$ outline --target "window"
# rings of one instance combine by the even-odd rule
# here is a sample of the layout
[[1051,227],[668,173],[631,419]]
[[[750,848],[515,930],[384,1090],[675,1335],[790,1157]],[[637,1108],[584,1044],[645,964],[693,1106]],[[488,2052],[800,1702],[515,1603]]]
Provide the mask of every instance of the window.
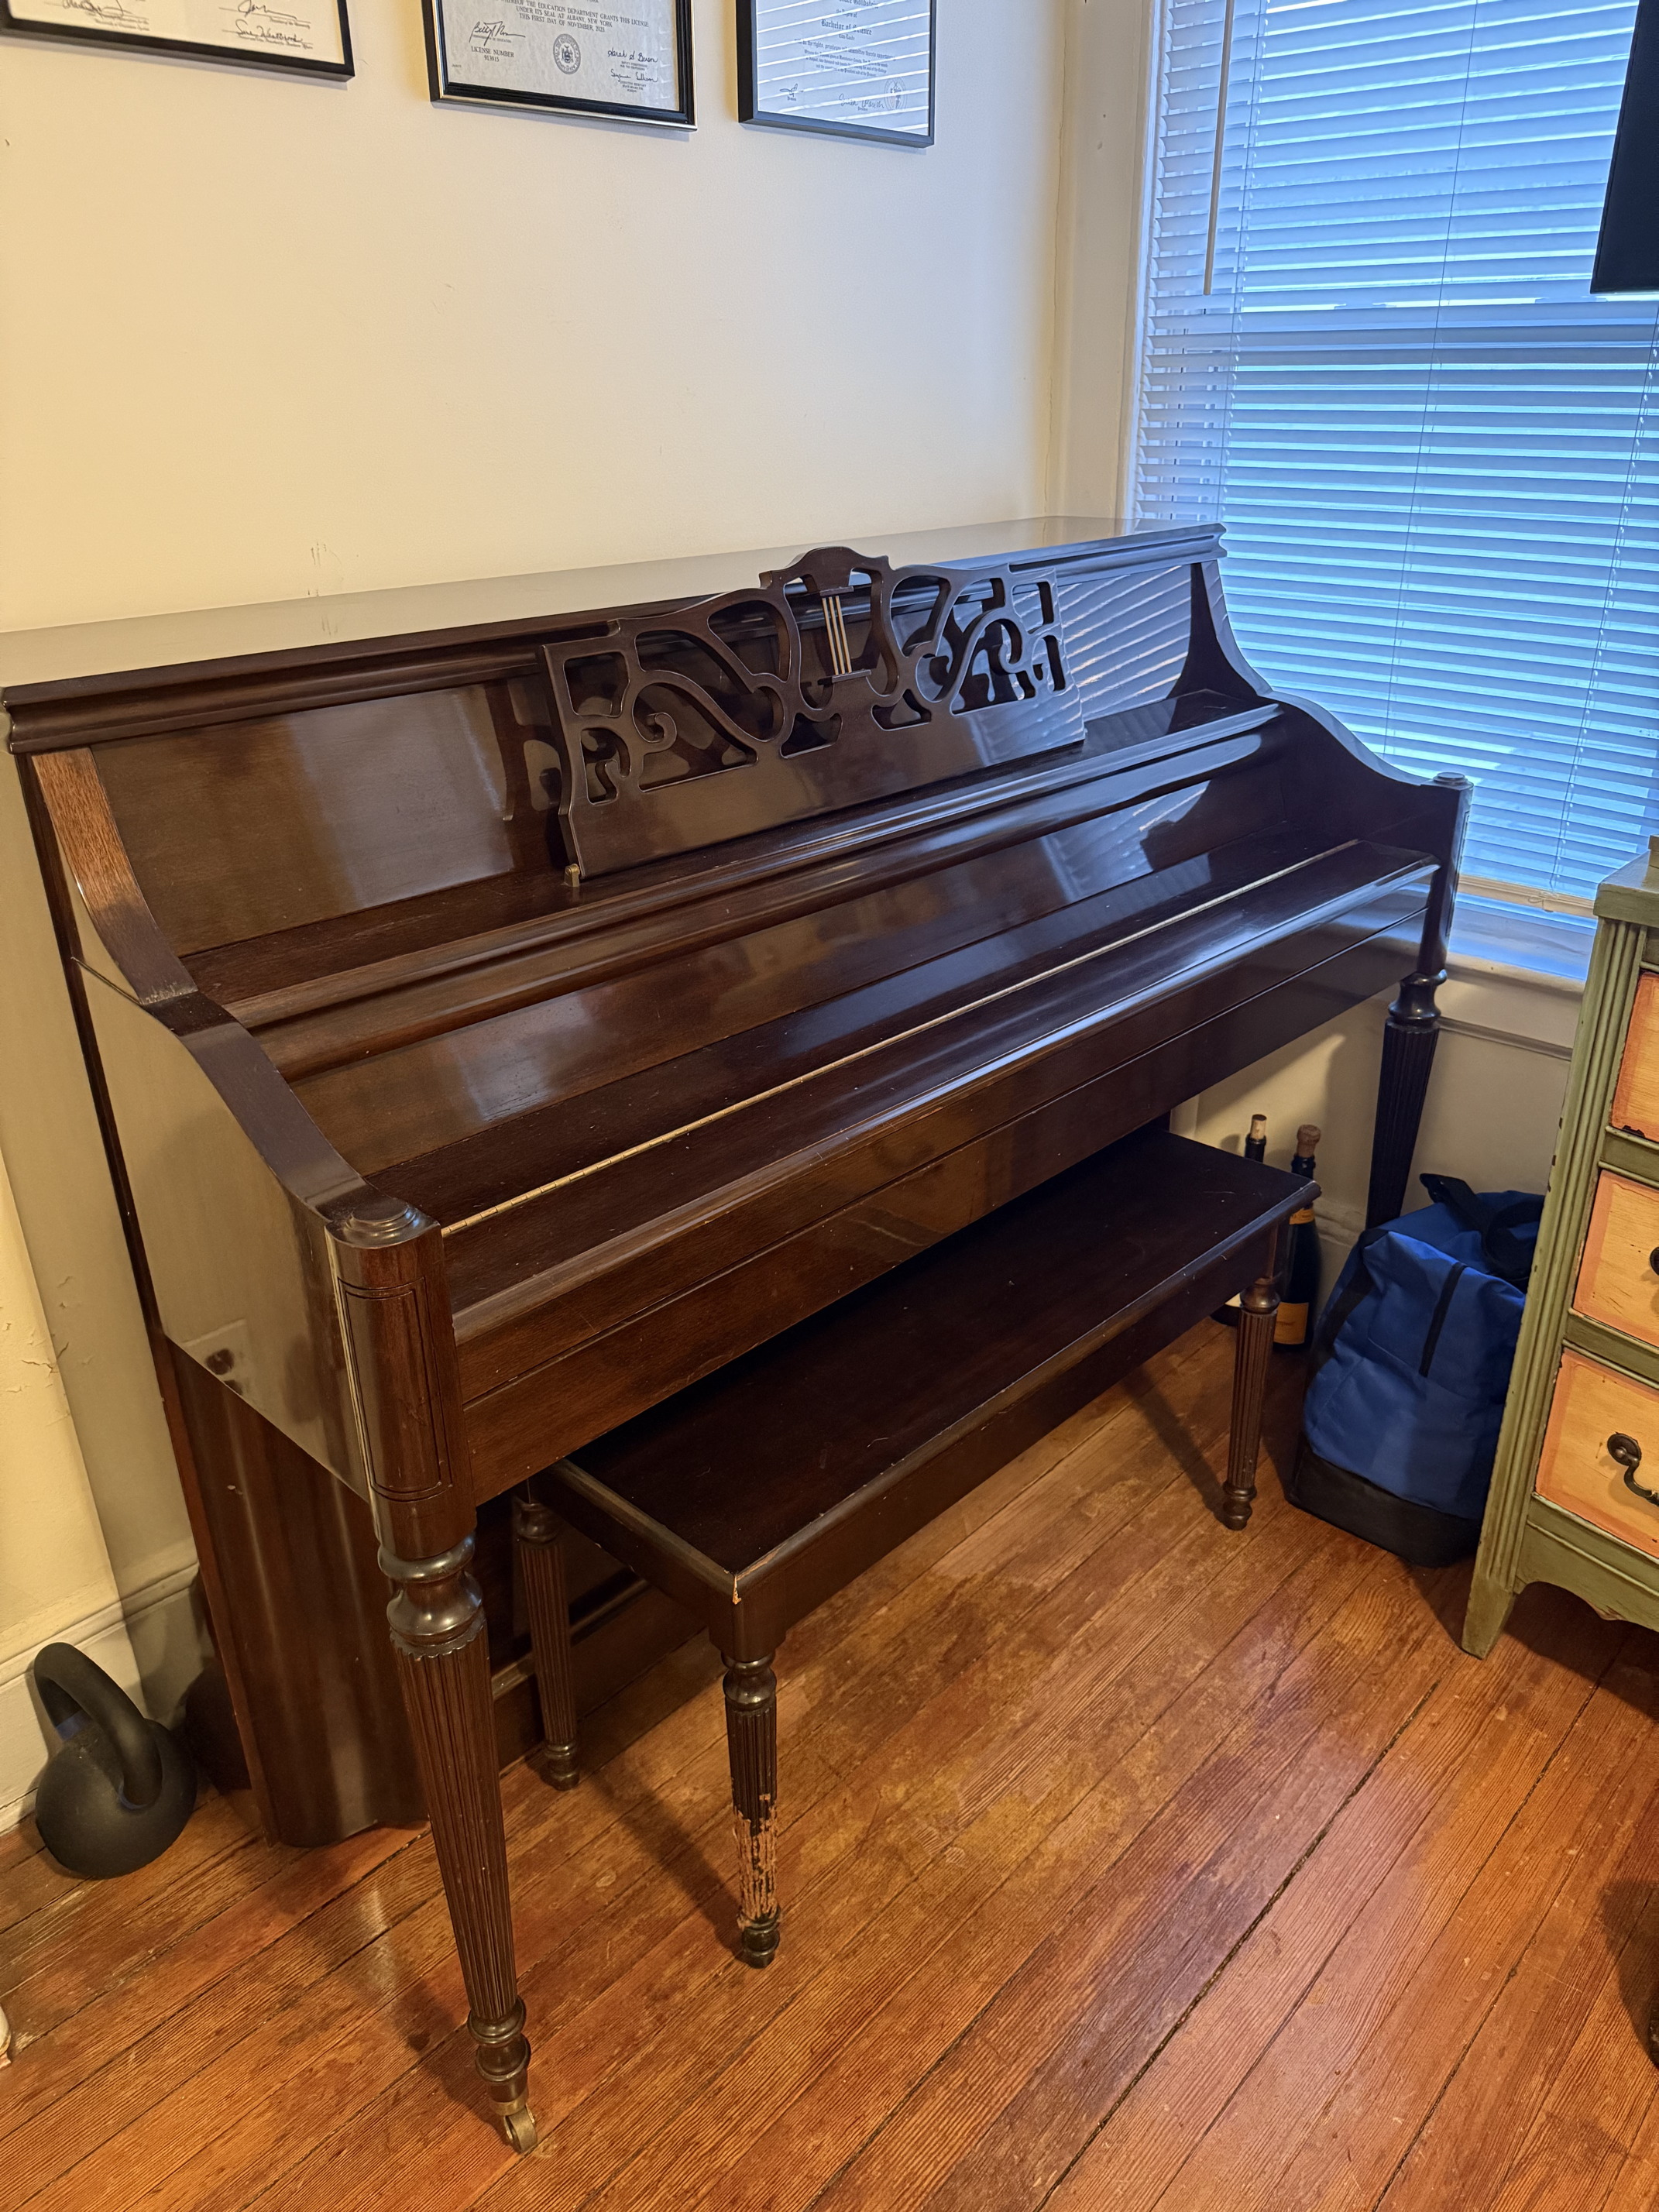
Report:
[[1637,2],[1633,0],[1165,0],[1133,482],[1142,519],[1220,518],[1228,526],[1227,595],[1242,646],[1273,684],[1327,704],[1386,757],[1418,772],[1460,768],[1478,781],[1467,869],[1576,902],[1659,825],[1659,308],[1651,299],[1593,299],[1587,289]]

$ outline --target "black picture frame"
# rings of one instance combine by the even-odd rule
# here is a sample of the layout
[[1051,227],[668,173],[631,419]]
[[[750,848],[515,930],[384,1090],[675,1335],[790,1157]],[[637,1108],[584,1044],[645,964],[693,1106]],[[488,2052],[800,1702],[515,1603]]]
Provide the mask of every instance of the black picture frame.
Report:
[[691,0],[672,0],[676,51],[677,106],[655,108],[526,90],[477,81],[455,70],[446,45],[443,0],[422,0],[430,95],[434,104],[498,106],[553,113],[561,113],[688,131],[695,128],[695,111]]
[[759,40],[766,15],[777,0],[737,0],[739,119],[744,123],[866,143],[923,149],[933,145],[935,138],[937,41],[937,0],[927,0],[928,29],[927,68],[927,119],[926,133],[882,129],[878,124],[836,121],[760,106],[759,100]]
[[[80,23],[47,21],[15,15],[8,0],[0,0],[0,35],[98,45],[100,48],[166,53],[191,59],[343,81],[352,78],[355,72],[346,0],[322,0],[337,14],[342,59],[338,61],[283,51],[279,45],[182,39],[124,30],[118,24],[119,0],[99,9],[104,19]],[[227,13],[246,18],[257,12],[267,15],[278,27],[284,11],[279,0],[242,0],[242,5],[228,5]]]

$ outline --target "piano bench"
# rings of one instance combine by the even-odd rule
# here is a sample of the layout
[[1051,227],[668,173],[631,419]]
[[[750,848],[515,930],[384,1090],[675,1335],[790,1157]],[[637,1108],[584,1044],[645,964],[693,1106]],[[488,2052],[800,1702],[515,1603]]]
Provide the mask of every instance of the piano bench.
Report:
[[773,1829],[777,1769],[775,1653],[788,1627],[1032,1443],[1235,1293],[1243,1293],[1222,1519],[1237,1529],[1249,1520],[1275,1310],[1274,1259],[1281,1224],[1311,1194],[1306,1181],[1153,1128],[1114,1144],[545,1470],[515,1517],[554,1779],[576,1776],[568,1618],[557,1572],[555,1512],[700,1618],[723,1657],[732,1792],[739,1835],[741,1955],[757,1967],[769,1963],[779,1944]]

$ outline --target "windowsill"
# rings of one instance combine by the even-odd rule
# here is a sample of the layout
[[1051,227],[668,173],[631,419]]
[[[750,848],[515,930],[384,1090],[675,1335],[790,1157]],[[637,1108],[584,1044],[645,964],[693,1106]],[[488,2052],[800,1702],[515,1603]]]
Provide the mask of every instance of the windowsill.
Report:
[[1591,917],[1547,912],[1534,908],[1464,894],[1456,905],[1448,964],[1449,974],[1468,980],[1502,978],[1580,995],[1586,979],[1595,927]]

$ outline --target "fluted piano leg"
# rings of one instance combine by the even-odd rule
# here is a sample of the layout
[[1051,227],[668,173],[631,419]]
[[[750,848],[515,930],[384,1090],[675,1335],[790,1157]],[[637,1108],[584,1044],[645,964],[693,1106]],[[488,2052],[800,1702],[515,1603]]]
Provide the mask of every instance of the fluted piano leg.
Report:
[[776,1681],[769,1657],[727,1662],[724,1680],[734,1818],[739,1859],[739,1917],[742,1958],[757,1969],[769,1964],[780,1944],[780,1917],[775,1883],[775,1811],[777,1784]]
[[1407,977],[1385,1024],[1367,1209],[1368,1227],[1397,1218],[1401,1212],[1439,1035],[1439,1018],[1434,993],[1443,976]]
[[1224,1487],[1222,1518],[1228,1528],[1243,1530],[1249,1521],[1255,1495],[1266,1383],[1272,1352],[1279,1299],[1276,1275],[1271,1272],[1262,1276],[1240,1297],[1241,1316],[1237,1339],[1227,1474]]
[[523,1580],[543,1725],[543,1742],[532,1758],[538,1770],[556,1789],[573,1790],[579,1781],[577,1729],[567,1589],[556,1516],[526,1489],[514,1494],[513,1510],[514,1548]]
[[380,1564],[398,1590],[387,1611],[400,1679],[429,1808],[432,1832],[465,1986],[477,2063],[507,2141],[520,2152],[533,2148],[537,2135],[526,2098],[530,2046],[524,2033],[525,2007],[518,1993],[484,1615],[478,1588],[469,1572],[474,1542],[470,1535],[446,1553],[419,1560],[401,1559],[383,1550]]

